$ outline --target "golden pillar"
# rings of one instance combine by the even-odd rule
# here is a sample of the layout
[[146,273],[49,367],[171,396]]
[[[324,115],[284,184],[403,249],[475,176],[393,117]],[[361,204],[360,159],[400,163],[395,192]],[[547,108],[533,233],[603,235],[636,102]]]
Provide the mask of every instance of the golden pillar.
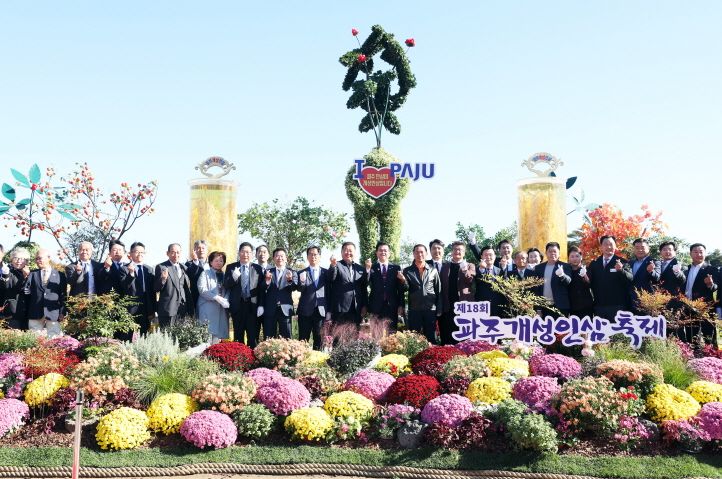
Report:
[[[526,250],[534,246],[544,253],[545,245],[549,242],[558,242],[560,246],[560,259],[567,261],[567,235],[565,198],[566,200],[566,179],[547,175],[563,163],[551,155],[544,153],[537,153],[521,164],[527,167],[538,176],[524,179],[517,182],[519,218],[518,224],[520,249]],[[546,163],[550,166],[547,170],[541,171],[535,168],[538,163]]]
[[[213,251],[222,251],[226,253],[228,263],[236,260],[237,254],[238,223],[236,208],[237,185],[234,181],[219,179],[236,167],[219,157],[211,157],[196,168],[200,170],[208,178],[189,180],[190,190],[190,222],[189,251],[192,251],[193,243],[201,238],[207,242],[209,253]],[[224,173],[212,175],[207,172],[212,167],[221,167]]]

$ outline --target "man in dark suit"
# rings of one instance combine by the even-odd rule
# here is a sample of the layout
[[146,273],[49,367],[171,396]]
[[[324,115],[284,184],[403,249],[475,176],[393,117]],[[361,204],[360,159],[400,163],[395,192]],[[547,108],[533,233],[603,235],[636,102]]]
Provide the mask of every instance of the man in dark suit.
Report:
[[206,241],[201,239],[194,242],[193,251],[190,261],[186,262],[186,271],[189,277],[191,286],[192,306],[194,314],[198,316],[197,311],[198,295],[198,280],[203,271],[209,268],[208,261],[208,247]]
[[264,281],[264,272],[258,264],[252,263],[253,247],[249,242],[243,242],[239,247],[238,253],[239,261],[229,264],[226,268],[224,276],[224,287],[229,293],[229,309],[232,318],[234,334],[234,341],[244,343],[253,349],[257,345],[259,333],[257,311],[260,286]]
[[70,288],[69,296],[74,296],[82,294],[103,294],[108,292],[103,290],[104,286],[101,283],[101,273],[104,264],[92,259],[93,249],[92,242],[84,241],[79,244],[77,254],[77,262],[66,265],[65,272]]
[[414,263],[403,270],[404,281],[402,287],[408,291],[409,318],[408,323],[410,329],[424,334],[427,340],[432,344],[436,344],[436,318],[443,314],[443,303],[441,291],[441,281],[438,271],[426,262],[427,248],[422,244],[418,244],[413,247]]
[[26,313],[26,308],[24,291],[26,281],[30,274],[30,270],[28,264],[30,256],[28,251],[24,248],[16,248],[11,251],[10,262],[10,266],[2,264],[2,274],[0,278],[0,295],[4,298],[0,306],[2,313],[2,319],[6,320],[9,327],[15,329],[28,330],[28,319]]
[[129,258],[131,260],[126,267],[127,272],[126,289],[126,294],[134,298],[137,302],[129,308],[129,312],[134,316],[136,322],[139,326],[139,332],[143,335],[147,334],[151,322],[155,315],[157,299],[153,286],[154,284],[154,276],[149,267],[144,264],[145,252],[145,247],[143,243],[139,242],[134,242],[131,246]]
[[[714,292],[718,290],[718,285],[716,281],[717,274],[717,270],[705,261],[706,255],[706,246],[700,243],[695,243],[690,246],[690,255],[693,263],[687,268],[686,273],[685,296],[689,299],[704,299],[708,304],[711,309],[714,304]],[[684,329],[684,335],[683,340],[690,342],[700,331],[707,341],[712,341],[715,336],[715,329],[713,324],[704,321],[698,326],[686,326]]]
[[[499,256],[495,255],[494,266],[495,266],[501,269],[505,276],[512,272],[513,268],[513,259],[512,254],[513,250],[513,246],[508,239],[502,239],[497,245]],[[476,242],[476,236],[474,232],[470,232],[468,237],[469,239],[469,246],[475,258],[480,261],[482,256],[482,250]]]
[[659,246],[659,250],[661,258],[660,265],[660,273],[659,286],[673,296],[677,296],[683,293],[686,282],[686,277],[681,267],[676,258],[676,251],[677,245],[673,242],[664,242]]
[[531,275],[532,269],[527,267],[527,263],[528,253],[522,250],[520,250],[513,255],[514,263],[509,277],[515,279],[522,280]]
[[299,273],[299,287],[301,294],[298,307],[299,327],[299,339],[306,342],[313,336],[313,349],[320,350],[322,346],[321,329],[325,318],[330,320],[331,314],[327,307],[327,298],[330,298],[330,284],[328,270],[319,266],[321,252],[319,246],[311,246],[306,250],[309,266]]
[[120,240],[113,240],[109,242],[109,252],[108,256],[105,260],[99,273],[99,286],[97,287],[99,294],[104,294],[112,291],[117,293],[118,295],[123,296],[127,294],[127,270],[122,262],[126,259],[125,246]]
[[497,316],[501,317],[506,313],[504,309],[507,303],[506,298],[492,288],[490,282],[505,276],[504,272],[499,267],[494,266],[495,258],[495,253],[492,245],[486,245],[480,249],[480,262],[475,273],[475,282],[476,288],[474,301],[490,301],[490,312],[492,316]]
[[38,249],[35,259],[38,269],[31,272],[25,284],[25,291],[29,329],[35,331],[45,331],[49,338],[62,335],[61,325],[65,312],[65,303],[67,292],[67,283],[65,274],[52,268],[49,251],[45,249]]
[[403,276],[399,265],[389,263],[390,251],[389,245],[384,242],[378,242],[376,248],[377,261],[367,271],[367,278],[370,288],[370,293],[368,299],[368,313],[375,315],[381,319],[388,320],[390,327],[394,332],[397,328],[398,316],[404,315],[404,290],[401,286],[402,282],[399,277]]
[[[559,311],[564,316],[568,315],[570,308],[569,291],[568,289],[571,282],[571,277],[572,271],[570,265],[559,260],[560,250],[560,245],[556,242],[550,242],[546,244],[545,253],[547,257],[547,261],[541,263],[535,267],[532,274],[536,277],[544,280],[544,284],[538,287],[537,294],[545,297],[549,304]],[[541,315],[544,316],[548,315],[555,316],[557,315],[547,308],[543,308]]]
[[156,266],[154,276],[154,290],[159,294],[157,308],[159,325],[162,329],[173,325],[176,319],[191,314],[189,303],[191,297],[190,288],[190,281],[185,269],[185,265],[180,263],[181,253],[181,246],[177,243],[171,243],[167,251],[168,260]]
[[[456,241],[451,244],[451,261],[444,261],[438,271],[440,275],[442,303],[442,314],[438,319],[440,341],[442,345],[456,344],[458,341],[454,339],[452,335],[457,329],[455,320],[454,304],[459,301],[473,301],[473,291],[474,265],[467,263],[464,259],[466,252],[466,245],[460,241]],[[443,250],[443,244],[438,240],[433,240],[431,250],[438,246]]]
[[298,274],[287,266],[287,256],[285,248],[276,248],[273,252],[273,258],[275,266],[266,271],[265,280],[260,287],[257,315],[263,317],[264,338],[281,337],[289,339],[291,335],[291,317],[294,313],[293,308],[292,292],[297,289],[298,281]]
[[652,259],[649,255],[649,244],[647,240],[643,238],[638,238],[633,241],[634,257],[630,262],[633,277],[631,295],[632,305],[636,314],[642,314],[637,305],[638,299],[637,289],[652,293],[659,281],[660,277],[660,264]]
[[596,315],[614,322],[618,310],[630,311],[630,291],[632,280],[632,273],[626,260],[616,255],[616,240],[614,236],[604,235],[600,240],[602,255],[590,263],[587,272],[595,300],[594,311]]
[[367,276],[364,268],[354,261],[356,248],[353,242],[345,242],[342,246],[342,261],[338,261],[332,255],[329,273],[331,282],[332,300],[331,304],[333,322],[338,323],[353,323],[359,326],[362,316],[366,314],[367,300]]

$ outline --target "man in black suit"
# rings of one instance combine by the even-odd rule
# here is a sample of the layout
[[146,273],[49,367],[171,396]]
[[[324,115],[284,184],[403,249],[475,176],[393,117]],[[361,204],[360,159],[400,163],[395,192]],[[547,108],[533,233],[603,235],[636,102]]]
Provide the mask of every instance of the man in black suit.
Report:
[[125,249],[125,245],[119,240],[113,240],[109,242],[109,252],[108,256],[105,260],[99,273],[100,284],[97,288],[100,294],[104,294],[113,291],[122,296],[127,295],[127,270],[122,262],[126,258]]
[[208,247],[206,241],[201,239],[194,242],[193,251],[190,261],[186,262],[186,271],[189,277],[191,286],[192,306],[194,314],[198,316],[197,311],[198,295],[198,280],[203,271],[209,268],[208,261]]
[[229,309],[232,318],[234,334],[234,341],[244,343],[253,349],[257,345],[259,333],[257,312],[259,291],[259,285],[264,282],[264,272],[258,264],[252,263],[253,247],[249,242],[244,242],[239,246],[238,255],[239,261],[229,264],[226,268],[224,276],[224,287],[229,293]]
[[438,271],[426,262],[426,245],[418,244],[413,247],[414,263],[403,270],[404,281],[402,287],[408,291],[409,314],[408,323],[410,329],[417,332],[422,332],[430,343],[435,344],[436,340],[435,334],[437,317],[441,316],[443,311],[443,304],[441,290],[441,281]]
[[630,311],[630,291],[632,280],[632,273],[626,260],[616,255],[616,240],[614,236],[604,235],[600,240],[602,255],[590,263],[587,272],[595,300],[594,311],[596,315],[614,322],[618,310]]
[[272,252],[275,266],[266,271],[265,281],[260,284],[259,299],[259,304],[256,315],[263,318],[264,338],[281,337],[289,339],[291,335],[291,317],[294,313],[293,308],[292,292],[297,289],[298,281],[298,274],[287,266],[287,256],[285,248],[277,248]]
[[332,255],[329,270],[331,283],[332,299],[331,305],[332,309],[332,318],[335,323],[353,323],[359,326],[362,316],[366,314],[367,300],[367,276],[364,268],[354,261],[356,250],[355,244],[351,242],[345,242],[342,246],[342,259],[339,263]]
[[[438,271],[440,275],[442,303],[442,313],[438,320],[440,340],[442,345],[456,344],[458,341],[453,338],[453,333],[457,331],[455,320],[454,304],[459,301],[473,301],[473,291],[474,265],[465,262],[466,246],[462,241],[456,241],[451,244],[451,261],[444,261]],[[438,240],[434,240],[431,247],[432,251],[436,248],[443,249],[443,244]]]
[[30,274],[30,270],[28,264],[30,256],[28,251],[24,248],[15,248],[11,251],[10,258],[10,266],[3,264],[1,268],[2,272],[0,279],[0,295],[4,298],[0,306],[2,310],[2,318],[7,321],[9,327],[15,329],[28,330],[28,319],[26,315],[26,308],[24,291],[26,281]]
[[[695,243],[690,246],[690,255],[693,263],[687,268],[686,273],[685,296],[689,299],[704,299],[708,304],[711,309],[714,304],[714,292],[718,290],[718,285],[716,281],[717,270],[705,261],[706,255],[706,246],[700,243]],[[690,342],[700,331],[707,341],[712,341],[715,336],[715,330],[714,325],[705,321],[699,326],[686,326],[684,329],[684,335],[683,340]]]
[[92,259],[93,249],[93,244],[85,240],[79,244],[77,254],[77,262],[66,265],[65,272],[70,288],[69,296],[74,296],[82,294],[104,294],[103,287],[101,279],[101,273],[104,264]]
[[[513,246],[508,239],[502,239],[497,245],[497,249],[499,253],[499,257],[495,255],[494,266],[500,268],[504,276],[506,276],[513,271],[513,259],[512,254],[513,250]],[[482,250],[476,242],[476,235],[474,232],[470,232],[468,237],[470,249],[477,260],[481,261],[482,255]]]
[[35,259],[38,268],[30,273],[25,285],[25,291],[29,329],[33,331],[45,331],[49,338],[62,335],[61,325],[65,312],[65,302],[67,294],[67,283],[65,274],[52,268],[49,251],[45,249],[38,249]]
[[388,243],[378,242],[376,246],[377,261],[367,269],[367,278],[370,288],[370,293],[368,299],[368,313],[375,315],[381,319],[388,320],[390,327],[394,332],[397,328],[398,316],[404,315],[404,290],[401,285],[403,281],[398,277],[403,277],[400,266],[389,263],[390,249]]
[[144,335],[148,332],[151,322],[155,315],[157,299],[153,286],[154,284],[154,276],[149,267],[144,264],[145,252],[145,247],[143,243],[139,242],[135,242],[131,245],[129,257],[130,261],[126,267],[127,273],[126,290],[126,294],[134,298],[137,302],[129,308],[129,312],[134,316],[136,323],[140,326],[139,330],[140,334]]
[[[569,289],[572,271],[570,265],[559,260],[560,250],[560,245],[556,242],[550,242],[546,244],[545,251],[547,261],[541,263],[535,267],[532,274],[536,277],[544,280],[543,285],[539,286],[537,290],[537,294],[546,298],[547,302],[556,309],[561,312],[562,316],[567,316],[570,310]],[[541,313],[544,317],[548,315],[555,316],[557,315],[547,308],[543,308]]]
[[480,261],[475,274],[475,282],[476,288],[474,301],[490,301],[490,315],[500,317],[504,315],[504,309],[507,303],[506,298],[492,288],[490,282],[506,276],[500,267],[494,266],[495,256],[494,248],[490,245],[486,245],[480,249]]
[[522,250],[518,250],[513,256],[514,261],[512,269],[508,277],[515,279],[522,280],[529,276],[531,276],[532,268],[528,268],[527,265],[528,253]]
[[[270,256],[270,252],[268,246],[264,244],[260,244],[262,245],[257,246],[255,250],[256,263],[261,269],[264,276],[267,270],[273,267],[273,263],[269,262]],[[260,337],[260,333],[263,328],[263,318],[259,316],[256,320],[257,320],[256,334],[256,343],[258,342]]]
[[320,350],[322,346],[321,329],[325,319],[330,319],[331,314],[327,307],[327,298],[330,298],[330,286],[328,270],[319,266],[321,252],[319,246],[312,246],[306,249],[309,266],[299,273],[299,287],[301,294],[298,307],[299,329],[299,339],[306,342],[313,336],[313,349]]
[[190,281],[184,266],[180,261],[181,255],[181,246],[177,243],[171,243],[167,251],[168,260],[156,266],[154,274],[154,291],[159,293],[157,307],[159,326],[163,329],[173,325],[176,319],[185,317],[188,313],[192,314],[189,303],[191,297],[190,288]]
[[634,258],[630,263],[633,277],[631,295],[632,305],[636,314],[641,314],[637,306],[638,296],[637,289],[642,290],[652,293],[660,278],[660,264],[652,259],[649,255],[650,250],[648,241],[642,238],[638,238],[633,241],[634,254]]
[[686,277],[681,267],[676,258],[676,251],[677,245],[673,242],[664,242],[659,246],[659,250],[661,258],[660,265],[660,273],[659,286],[673,296],[677,296],[683,293],[686,282]]

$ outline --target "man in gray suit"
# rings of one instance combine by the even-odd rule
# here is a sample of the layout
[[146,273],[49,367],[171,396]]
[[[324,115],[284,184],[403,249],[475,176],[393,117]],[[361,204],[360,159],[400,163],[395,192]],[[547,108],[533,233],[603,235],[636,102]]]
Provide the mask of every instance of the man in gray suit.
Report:
[[186,267],[180,262],[181,254],[181,246],[177,243],[173,243],[168,246],[167,254],[168,260],[156,266],[155,273],[154,290],[159,293],[157,308],[159,327],[164,328],[174,325],[176,318],[185,316],[188,311],[192,314],[187,305],[191,303],[192,298],[190,288],[190,281],[186,271]]
[[29,329],[35,331],[46,331],[49,337],[62,336],[61,324],[65,311],[65,303],[67,292],[67,283],[65,274],[52,268],[49,251],[45,249],[38,249],[35,259],[38,269],[31,272],[26,282],[25,289]]

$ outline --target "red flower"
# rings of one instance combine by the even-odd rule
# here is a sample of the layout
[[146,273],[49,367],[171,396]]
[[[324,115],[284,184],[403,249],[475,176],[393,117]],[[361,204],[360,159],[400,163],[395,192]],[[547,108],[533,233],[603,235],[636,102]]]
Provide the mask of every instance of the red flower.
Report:
[[444,366],[449,360],[455,356],[467,356],[464,352],[453,346],[432,346],[414,356],[411,361],[413,371],[418,374],[426,374],[436,376],[443,370]]
[[359,32],[357,29],[353,28],[352,28],[351,32],[353,36],[357,36]]
[[37,184],[32,184],[31,186],[31,190],[33,191],[37,190],[38,186]]
[[357,61],[360,63],[364,63],[365,62],[367,58],[365,54],[359,54],[357,57]]
[[440,384],[434,377],[426,375],[416,375],[412,374],[398,379],[392,384],[387,393],[387,402],[390,404],[408,404],[418,408],[423,408],[424,405],[432,399],[439,396],[440,392]]
[[248,371],[255,361],[253,350],[244,344],[236,342],[222,342],[211,346],[203,352],[203,356],[220,364],[223,369],[230,371]]
[[414,38],[409,38],[405,40],[405,44],[409,47],[413,47],[415,46],[415,42]]

